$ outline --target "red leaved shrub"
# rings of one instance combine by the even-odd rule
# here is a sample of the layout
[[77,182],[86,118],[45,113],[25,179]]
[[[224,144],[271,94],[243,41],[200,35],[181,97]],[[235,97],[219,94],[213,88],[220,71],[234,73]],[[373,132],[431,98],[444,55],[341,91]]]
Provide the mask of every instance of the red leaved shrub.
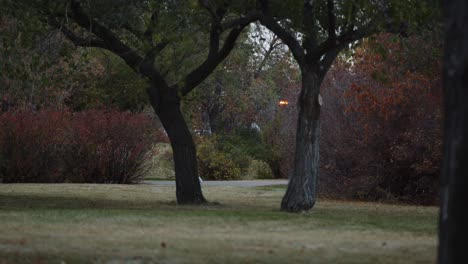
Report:
[[74,114],[71,123],[71,128],[68,133],[69,142],[66,147],[64,158],[64,165],[65,173],[71,181],[76,182],[105,183],[133,183],[142,180],[146,171],[149,158],[152,156],[152,145],[154,142],[154,130],[148,117],[142,115],[112,111],[107,112],[91,110]]
[[[67,111],[40,110],[40,111],[26,111],[8,112],[0,114],[0,177],[0,182],[65,182],[110,183],[132,183],[140,181],[149,167],[149,160],[154,150],[153,145],[157,135],[150,118],[142,114],[136,114],[113,111],[99,111],[95,110],[76,113],[71,113]],[[157,137],[162,139],[162,134]]]
[[[393,201],[423,204],[434,204],[438,196],[438,181],[442,151],[442,102],[440,76],[440,61],[437,56],[431,57],[423,54],[436,54],[441,49],[438,41],[428,42],[417,35],[401,41],[393,41],[392,35],[383,34],[376,37],[374,41],[366,43],[356,50],[354,65],[336,63],[327,76],[322,90],[324,97],[324,106],[322,110],[322,139],[321,157],[322,167],[321,174],[328,173],[330,181],[321,186],[334,186],[339,195],[347,194],[347,198],[355,198],[367,200]],[[384,47],[385,54],[381,54],[379,47]]]
[[60,182],[64,180],[63,176],[60,172],[60,163],[62,148],[65,140],[64,135],[65,124],[70,115],[66,112],[46,110],[38,112],[24,111],[0,113],[0,182],[10,183],[21,182]]

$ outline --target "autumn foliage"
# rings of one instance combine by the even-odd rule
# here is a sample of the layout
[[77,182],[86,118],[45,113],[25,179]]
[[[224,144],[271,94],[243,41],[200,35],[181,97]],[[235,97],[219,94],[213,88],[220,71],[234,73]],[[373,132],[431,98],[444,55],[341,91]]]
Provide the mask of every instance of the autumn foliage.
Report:
[[0,182],[62,182],[65,180],[60,170],[60,160],[65,141],[64,136],[67,128],[66,124],[70,113],[52,111],[42,111],[35,113],[28,111],[9,112],[0,114]]
[[132,183],[140,181],[149,165],[148,161],[154,150],[152,146],[157,136],[152,124],[151,119],[144,115],[113,111],[92,110],[74,113],[63,110],[52,110],[30,111],[25,110],[19,111],[0,113],[0,178],[0,182],[76,182],[99,183]]
[[390,200],[429,204],[434,203],[437,196],[437,187],[440,168],[442,137],[442,101],[439,69],[440,65],[437,53],[441,47],[435,40],[429,42],[421,37],[412,37],[402,40],[388,34],[383,34],[367,42],[356,50],[354,65],[343,63],[336,64],[325,81],[325,94],[330,105],[325,104],[322,130],[323,134],[323,163],[324,171],[336,176],[334,185],[342,192],[354,198],[370,200]]

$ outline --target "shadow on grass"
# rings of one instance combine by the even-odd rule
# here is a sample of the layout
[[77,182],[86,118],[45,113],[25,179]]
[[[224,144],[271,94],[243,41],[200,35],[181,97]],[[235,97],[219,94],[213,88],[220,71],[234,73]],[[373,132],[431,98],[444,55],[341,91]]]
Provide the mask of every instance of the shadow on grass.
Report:
[[130,214],[134,216],[165,217],[203,218],[207,221],[232,221],[236,222],[253,221],[286,221],[290,224],[296,224],[301,225],[309,223],[306,229],[327,228],[339,228],[345,230],[355,229],[364,230],[377,229],[395,231],[403,231],[426,234],[434,234],[436,225],[435,214],[419,214],[408,211],[399,213],[376,210],[366,210],[362,208],[316,208],[311,213],[299,214],[294,214],[282,212],[278,209],[266,208],[261,209],[252,207],[238,208],[233,208],[226,205],[212,204],[197,206],[179,206],[174,202],[151,200],[128,201],[124,200],[116,200],[101,198],[71,197],[22,194],[0,194],[0,211],[16,211],[37,214],[60,212],[68,211],[71,215],[92,214],[107,216],[118,216]]
[[131,201],[120,199],[93,198],[79,197],[23,194],[0,194],[0,211],[40,212],[63,211],[74,211],[79,214],[81,212],[103,212],[116,215],[129,213],[136,215],[149,215],[170,216],[193,217],[208,217],[236,219],[261,220],[277,220],[294,216],[292,215],[283,213],[278,210],[265,209],[261,210],[250,208],[234,208],[228,205],[224,205],[217,202],[211,202],[200,205],[179,205],[174,201],[143,200]]
[[48,209],[154,209],[164,207],[176,206],[176,201],[165,202],[167,201],[144,200],[136,201],[132,201],[98,198],[73,197],[61,196],[33,195],[30,194],[0,194],[0,209],[9,210]]

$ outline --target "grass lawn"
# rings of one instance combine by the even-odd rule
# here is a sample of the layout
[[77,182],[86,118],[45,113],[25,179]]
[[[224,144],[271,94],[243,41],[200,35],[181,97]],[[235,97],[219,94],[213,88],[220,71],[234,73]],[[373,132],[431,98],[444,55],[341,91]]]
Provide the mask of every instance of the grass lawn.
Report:
[[437,207],[398,206],[371,203],[320,201],[310,213],[292,214],[282,212],[278,209],[281,197],[284,192],[284,188],[251,188],[211,186],[203,188],[207,199],[220,203],[200,207],[175,205],[175,188],[144,185],[34,184],[1,184],[0,189],[0,263],[435,263],[436,253]]

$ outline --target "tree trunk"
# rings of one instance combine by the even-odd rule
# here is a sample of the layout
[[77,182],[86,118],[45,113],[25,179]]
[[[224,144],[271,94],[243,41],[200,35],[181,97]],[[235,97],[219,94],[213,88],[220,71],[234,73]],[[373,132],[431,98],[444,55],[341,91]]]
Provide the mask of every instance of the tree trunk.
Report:
[[316,189],[319,161],[319,142],[320,126],[319,121],[320,109],[319,98],[320,80],[319,76],[313,67],[301,67],[302,75],[302,87],[298,102],[299,112],[297,127],[296,141],[296,145],[293,174],[291,175],[286,193],[282,200],[281,206],[282,210],[293,212],[307,211],[313,207],[315,203]]
[[466,252],[466,238],[468,234],[468,213],[466,209],[466,203],[468,199],[468,93],[468,36],[465,31],[468,26],[468,3],[464,0],[448,0],[444,2],[445,20],[445,47],[443,79],[445,94],[445,119],[444,160],[442,174],[440,222],[439,223],[439,239],[438,260],[439,264],[452,263],[468,263],[468,256]]
[[281,170],[281,166],[280,161],[275,159],[276,160],[267,161],[269,167],[273,175],[273,178],[277,179],[281,179],[285,177],[284,176]]
[[195,145],[191,134],[180,110],[180,100],[175,89],[169,89],[163,94],[156,96],[150,92],[150,100],[170,140],[173,151],[175,169],[176,185],[176,195],[178,204],[198,204],[206,202],[201,190],[198,172]]

